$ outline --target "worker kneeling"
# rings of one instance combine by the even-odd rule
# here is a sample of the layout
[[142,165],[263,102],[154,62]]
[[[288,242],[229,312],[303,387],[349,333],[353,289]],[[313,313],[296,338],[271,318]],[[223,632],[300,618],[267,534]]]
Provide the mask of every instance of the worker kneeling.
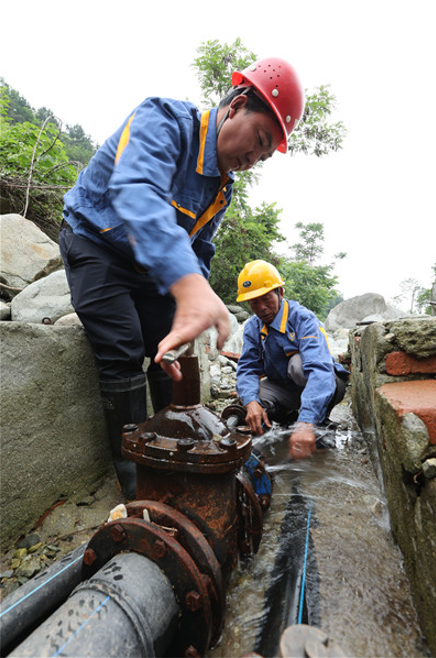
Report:
[[349,374],[331,355],[323,326],[314,313],[297,302],[284,298],[283,280],[276,268],[263,260],[255,260],[245,265],[238,278],[238,302],[247,301],[255,315],[246,322],[243,337],[243,347],[237,370],[237,391],[246,409],[246,422],[254,433],[262,434],[264,427],[271,428],[271,421],[288,424],[294,423],[289,440],[289,456],[294,459],[310,456],[316,449],[315,426],[324,423],[333,407],[343,399]]

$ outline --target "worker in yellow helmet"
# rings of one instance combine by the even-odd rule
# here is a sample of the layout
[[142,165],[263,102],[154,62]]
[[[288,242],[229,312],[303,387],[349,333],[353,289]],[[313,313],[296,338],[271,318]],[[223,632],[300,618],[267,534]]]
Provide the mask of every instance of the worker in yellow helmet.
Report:
[[255,315],[244,324],[243,347],[237,370],[237,392],[246,409],[246,421],[254,433],[262,434],[264,426],[271,427],[271,420],[288,424],[293,423],[289,441],[289,456],[294,459],[305,458],[316,450],[315,427],[325,422],[332,408],[342,400],[349,374],[331,355],[323,326],[314,313],[295,301],[284,298],[283,280],[276,268],[263,260],[255,260],[245,265],[238,278],[238,302],[247,301]]

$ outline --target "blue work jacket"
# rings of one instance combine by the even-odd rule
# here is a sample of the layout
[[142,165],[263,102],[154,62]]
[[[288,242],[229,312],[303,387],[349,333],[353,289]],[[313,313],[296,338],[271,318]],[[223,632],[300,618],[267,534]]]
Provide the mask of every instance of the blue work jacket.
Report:
[[192,103],[160,98],[147,98],[134,111],[117,131],[104,143],[79,175],[76,185],[65,195],[64,218],[75,234],[108,246],[149,272],[161,293],[165,293],[174,282],[186,274],[197,273],[209,278],[211,260],[215,251],[212,239],[231,200],[233,179],[231,174],[221,175],[217,161],[216,107],[202,114]]
[[256,316],[251,317],[245,324],[243,336],[243,347],[237,370],[237,392],[245,406],[252,401],[259,401],[260,377],[263,375],[287,389],[291,389],[295,386],[287,376],[288,359],[294,354],[300,352],[304,374],[308,381],[302,393],[298,421],[316,424],[324,420],[328,405],[336,391],[335,371],[347,378],[348,373],[340,364],[336,363],[330,352],[325,329],[314,313],[295,301],[283,299],[279,310],[272,323],[267,326]]

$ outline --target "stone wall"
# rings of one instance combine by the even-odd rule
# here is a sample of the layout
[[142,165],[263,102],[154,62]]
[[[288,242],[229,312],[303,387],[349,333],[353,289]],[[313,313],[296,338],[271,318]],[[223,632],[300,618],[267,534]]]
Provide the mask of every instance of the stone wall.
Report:
[[33,527],[36,521],[57,501],[95,491],[99,481],[112,468],[103,411],[100,400],[97,371],[91,350],[83,328],[79,326],[59,327],[17,322],[0,322],[2,383],[1,388],[1,478],[0,497],[1,519],[1,547],[6,547]]
[[403,554],[407,574],[411,583],[415,603],[423,629],[432,650],[436,656],[436,509],[436,318],[427,315],[394,321],[379,322],[360,327],[350,332],[350,343],[352,380],[351,392],[354,415],[372,447],[374,465],[382,474],[389,507],[393,535]]

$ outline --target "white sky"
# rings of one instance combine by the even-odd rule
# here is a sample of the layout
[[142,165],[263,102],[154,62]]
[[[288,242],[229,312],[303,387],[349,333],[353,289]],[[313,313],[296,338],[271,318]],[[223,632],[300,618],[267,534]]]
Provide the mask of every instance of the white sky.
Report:
[[17,0],[3,4],[0,49],[0,75],[35,107],[48,106],[65,124],[80,124],[95,141],[102,143],[145,96],[156,95],[199,101],[199,88],[192,64],[201,43],[212,38],[230,44],[237,38],[260,57],[277,56],[287,59],[298,71],[306,89],[329,83],[337,99],[337,120],[342,120],[350,132],[341,152],[320,158],[277,154],[264,166],[261,182],[252,195],[253,203],[274,202],[283,209],[281,229],[291,244],[297,240],[295,222],[323,222],[326,240],[324,262],[331,262],[334,254],[345,250],[349,256],[334,267],[344,298],[371,292],[383,294],[388,302],[399,290],[400,282],[413,277],[428,289],[432,282],[432,265],[436,262],[435,171],[433,160],[436,148],[435,22],[436,6],[433,0],[330,0],[249,2],[238,0],[228,3],[187,0],[146,1],[76,0],[70,3],[48,0]]

